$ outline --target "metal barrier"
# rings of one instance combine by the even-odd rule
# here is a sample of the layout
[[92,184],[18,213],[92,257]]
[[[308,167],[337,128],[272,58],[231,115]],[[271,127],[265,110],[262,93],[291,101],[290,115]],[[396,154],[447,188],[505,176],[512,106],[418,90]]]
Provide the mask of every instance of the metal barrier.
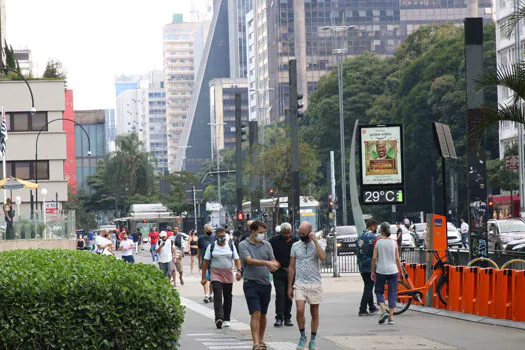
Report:
[[[342,250],[338,249],[337,254],[338,274],[341,275],[353,273],[359,273],[359,270],[357,262],[357,258],[355,252]],[[335,262],[336,257],[334,254],[334,250],[331,245],[328,245],[325,250],[327,255],[325,262],[321,262],[321,273],[326,274],[333,274],[333,267]]]

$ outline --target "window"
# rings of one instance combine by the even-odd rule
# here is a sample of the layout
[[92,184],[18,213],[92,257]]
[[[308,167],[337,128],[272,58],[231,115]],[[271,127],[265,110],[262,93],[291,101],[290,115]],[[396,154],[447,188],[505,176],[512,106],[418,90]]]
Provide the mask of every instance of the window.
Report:
[[38,161],[38,169],[35,169],[35,161],[10,161],[6,162],[6,173],[7,177],[13,176],[25,180],[35,180],[35,170],[37,170],[39,180],[49,180],[49,161]]
[[8,131],[14,132],[35,131],[39,131],[42,130],[47,132],[48,128],[46,124],[48,121],[48,117],[47,112],[38,112],[34,113],[26,112],[13,112],[7,114],[7,121]]

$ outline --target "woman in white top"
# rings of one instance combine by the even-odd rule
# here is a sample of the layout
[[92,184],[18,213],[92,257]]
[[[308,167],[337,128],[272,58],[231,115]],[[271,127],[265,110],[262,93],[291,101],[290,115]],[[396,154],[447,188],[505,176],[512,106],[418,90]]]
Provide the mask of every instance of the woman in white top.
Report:
[[[375,293],[382,312],[378,323],[383,324],[388,318],[388,324],[394,324],[393,315],[395,309],[397,296],[398,272],[402,271],[397,242],[389,238],[390,234],[390,224],[385,222],[380,225],[380,239],[376,241],[373,254],[372,263],[372,270],[371,277],[375,282]],[[388,284],[388,291],[389,311],[387,313],[384,296],[384,292],[385,284]]]

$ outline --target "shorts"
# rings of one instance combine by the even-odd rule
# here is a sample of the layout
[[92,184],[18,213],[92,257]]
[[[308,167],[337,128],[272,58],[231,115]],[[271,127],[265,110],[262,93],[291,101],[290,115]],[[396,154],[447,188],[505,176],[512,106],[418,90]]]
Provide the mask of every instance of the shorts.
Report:
[[259,312],[263,315],[267,314],[268,309],[271,298],[271,291],[272,289],[271,284],[266,285],[262,285],[257,283],[253,281],[247,281],[243,283],[243,288],[246,300],[250,315],[255,312]]
[[166,277],[170,277],[172,273],[173,269],[173,263],[174,262],[170,261],[166,263],[159,262],[159,267]]
[[183,270],[182,264],[182,260],[180,259],[176,260],[174,260],[174,264],[177,272],[182,272]]
[[311,305],[317,305],[321,304],[323,292],[321,284],[308,284],[296,283],[294,286],[294,296],[296,301],[305,301]]
[[191,257],[192,256],[197,256],[198,250],[197,248],[190,248]]
[[134,256],[132,255],[128,255],[130,256],[122,256],[123,261],[130,263],[135,263]]
[[211,278],[210,269],[207,269],[206,274],[205,276],[207,281],[211,281]]

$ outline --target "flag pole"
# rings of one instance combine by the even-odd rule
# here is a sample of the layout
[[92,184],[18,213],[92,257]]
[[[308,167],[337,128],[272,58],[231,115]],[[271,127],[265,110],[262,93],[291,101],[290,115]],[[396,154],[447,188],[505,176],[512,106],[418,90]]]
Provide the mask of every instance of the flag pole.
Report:
[[[6,161],[7,139],[7,127],[5,119],[5,112],[3,104],[1,108],[2,126],[2,133],[6,132],[5,133],[5,135],[2,135],[2,144],[0,147],[2,147],[2,155],[3,175],[3,179],[7,178],[6,177]],[[6,203],[7,199],[7,190],[4,189],[3,192],[4,200],[4,204]],[[4,128],[5,126],[5,130],[3,130]]]

